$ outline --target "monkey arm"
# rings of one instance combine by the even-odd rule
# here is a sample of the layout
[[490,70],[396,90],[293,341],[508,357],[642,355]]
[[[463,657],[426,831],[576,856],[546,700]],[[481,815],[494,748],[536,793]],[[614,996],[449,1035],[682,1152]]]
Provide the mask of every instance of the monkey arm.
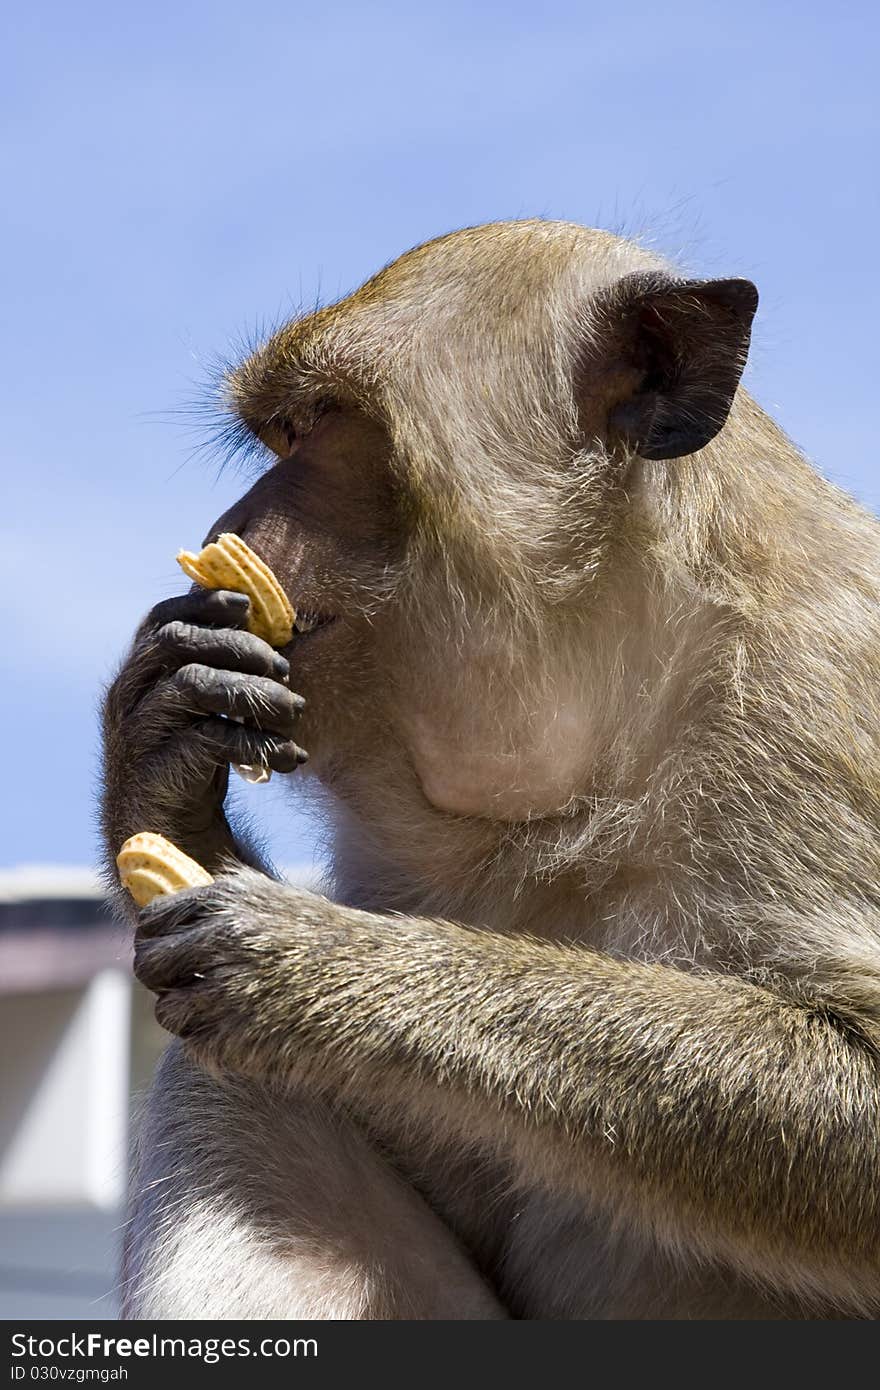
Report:
[[159,1021],[186,1038],[203,1062],[318,1087],[372,1119],[389,1116],[489,1144],[509,1155],[529,1182],[551,1181],[609,1201],[660,1238],[707,1254],[804,1296],[818,1290],[846,1308],[880,1308],[880,1035],[876,1026],[741,979],[607,958],[586,949],[481,932],[438,921],[390,918],[354,910],[245,872],[156,903],[142,913],[136,967],[141,980],[160,994]]

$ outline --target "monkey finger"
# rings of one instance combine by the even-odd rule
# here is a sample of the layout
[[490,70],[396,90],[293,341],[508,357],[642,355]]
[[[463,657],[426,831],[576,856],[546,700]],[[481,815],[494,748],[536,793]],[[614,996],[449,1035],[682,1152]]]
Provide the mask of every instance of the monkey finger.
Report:
[[158,602],[148,614],[146,624],[154,629],[175,621],[210,627],[242,629],[246,627],[250,605],[250,600],[247,595],[228,590],[210,590],[194,587],[189,593]]
[[289,662],[264,640],[248,631],[235,628],[224,630],[202,626],[176,619],[163,625],[156,633],[156,640],[168,654],[188,664],[194,662],[200,665],[255,676],[271,678],[277,682],[287,683],[289,676]]
[[188,705],[201,712],[222,715],[255,725],[258,730],[290,737],[296,717],[304,706],[303,699],[275,681],[264,677],[252,676],[199,664],[189,664],[179,669],[171,679],[171,683]]
[[140,702],[159,678],[174,668],[177,654],[159,640],[157,631],[174,622],[189,623],[211,629],[222,628],[238,630],[246,629],[250,602],[248,596],[229,591],[194,590],[190,593],[165,600],[154,606],[140,625],[129,659],[121,671],[116,683],[117,699],[130,711]]
[[155,1016],[161,1027],[180,1038],[197,1044],[204,1038],[214,1043],[218,1011],[218,1001],[213,990],[197,977],[184,987],[164,990],[158,995],[155,1007]]
[[210,945],[205,928],[194,928],[169,936],[161,936],[150,939],[141,938],[136,942],[134,957],[134,973],[141,983],[154,992],[186,986],[205,974],[206,962],[209,958]]
[[294,742],[276,734],[262,733],[218,716],[198,721],[194,730],[215,761],[247,766],[261,765],[279,773],[288,773],[308,761],[308,754]]
[[183,889],[173,893],[159,896],[138,911],[135,941],[136,948],[143,941],[171,934],[191,925],[206,908],[206,893],[213,885]]

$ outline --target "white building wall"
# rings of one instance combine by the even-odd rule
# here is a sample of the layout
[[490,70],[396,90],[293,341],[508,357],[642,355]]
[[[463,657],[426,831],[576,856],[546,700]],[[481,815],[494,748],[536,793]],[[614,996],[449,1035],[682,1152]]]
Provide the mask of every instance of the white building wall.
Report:
[[102,969],[80,990],[4,995],[0,1009],[0,1055],[4,1060],[4,1077],[0,1092],[0,1208],[38,1204],[86,1204],[104,1209],[116,1208],[124,1198],[128,1120],[131,1001],[131,979],[122,969]]

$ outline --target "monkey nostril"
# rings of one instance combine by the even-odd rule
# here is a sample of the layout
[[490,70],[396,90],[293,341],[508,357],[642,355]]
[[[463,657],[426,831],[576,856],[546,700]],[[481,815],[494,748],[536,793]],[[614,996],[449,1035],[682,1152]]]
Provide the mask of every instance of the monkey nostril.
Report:
[[235,528],[225,524],[219,527],[213,527],[207,534],[202,541],[202,548],[217,541],[221,535],[231,533],[240,536],[243,529]]
[[233,508],[212,525],[202,543],[203,547],[216,541],[220,535],[231,533],[243,539],[250,518],[237,513]]

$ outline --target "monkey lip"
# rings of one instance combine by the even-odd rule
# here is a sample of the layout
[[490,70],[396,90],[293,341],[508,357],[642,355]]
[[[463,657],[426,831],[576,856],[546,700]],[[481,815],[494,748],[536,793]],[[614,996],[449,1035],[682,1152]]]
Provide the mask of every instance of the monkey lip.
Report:
[[309,636],[326,627],[334,622],[336,615],[324,614],[306,610],[298,611],[293,627],[294,635],[300,637]]

